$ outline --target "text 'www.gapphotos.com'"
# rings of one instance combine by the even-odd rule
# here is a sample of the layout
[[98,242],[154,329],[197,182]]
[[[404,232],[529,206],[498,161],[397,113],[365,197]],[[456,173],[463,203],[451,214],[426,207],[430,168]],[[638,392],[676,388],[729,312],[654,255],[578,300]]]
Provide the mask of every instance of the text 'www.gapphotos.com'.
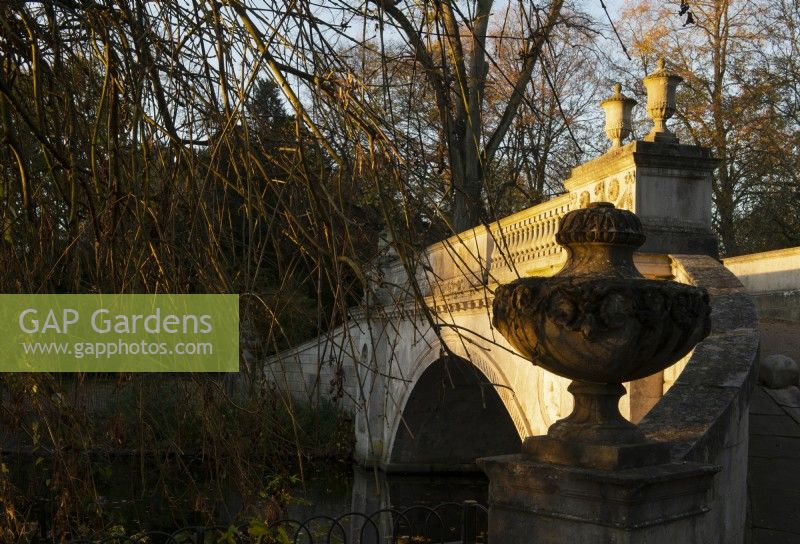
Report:
[[120,339],[115,342],[25,342],[21,344],[26,355],[65,355],[80,359],[85,357],[106,358],[129,355],[149,355],[153,356],[164,355],[214,355],[213,343],[207,342],[177,342],[172,344],[165,342],[148,342],[144,340],[133,342],[127,342]]

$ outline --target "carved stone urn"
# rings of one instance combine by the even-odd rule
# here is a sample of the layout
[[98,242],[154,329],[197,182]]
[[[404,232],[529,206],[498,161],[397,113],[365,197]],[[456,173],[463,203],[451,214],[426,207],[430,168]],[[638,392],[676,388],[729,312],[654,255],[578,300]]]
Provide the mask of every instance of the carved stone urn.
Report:
[[678,84],[683,81],[683,78],[666,70],[664,59],[658,58],[656,71],[646,76],[643,81],[647,94],[646,111],[655,124],[644,140],[654,142],[677,143],[678,139],[666,126],[666,122],[675,112],[676,100],[675,95]]
[[621,91],[621,83],[615,83],[614,88],[614,94],[600,103],[605,113],[605,133],[612,142],[612,147],[619,147],[624,139],[630,135],[632,126],[631,119],[632,109],[637,103],[634,99],[624,96]]
[[625,391],[622,383],[648,376],[666,368],[688,353],[710,331],[710,306],[705,289],[670,281],[645,279],[635,268],[633,253],[645,240],[640,220],[632,212],[615,208],[611,203],[596,202],[585,208],[569,212],[561,219],[556,241],[567,249],[568,259],[562,270],[552,277],[529,277],[520,279],[496,289],[493,310],[493,324],[525,358],[551,372],[573,380],[569,388],[574,398],[574,410],[569,416],[554,423],[544,437],[528,437],[522,449],[544,461],[610,469],[666,462],[668,451],[667,445],[649,443],[640,429],[621,415],[617,404]]

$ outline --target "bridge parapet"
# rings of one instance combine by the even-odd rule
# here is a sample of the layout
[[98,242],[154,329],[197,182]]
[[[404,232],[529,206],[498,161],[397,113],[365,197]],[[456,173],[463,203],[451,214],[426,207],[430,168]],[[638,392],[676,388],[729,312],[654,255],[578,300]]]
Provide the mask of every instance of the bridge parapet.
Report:
[[760,319],[800,322],[800,247],[795,247],[723,259],[724,265],[738,277],[754,300]]
[[[643,256],[672,253],[717,255],[717,241],[711,229],[711,179],[717,161],[706,148],[675,143],[633,141],[573,169],[571,177],[564,182],[567,192],[548,201],[493,222],[457,234],[430,246],[420,255],[415,277],[421,294],[430,298],[434,307],[441,306],[446,298],[463,298],[464,292],[473,292],[523,276],[535,275],[548,276],[559,270],[565,259],[563,249],[555,241],[559,219],[571,210],[584,207],[591,202],[606,201],[637,214],[643,223],[647,239],[636,262],[644,274],[657,277],[664,266],[652,265],[653,258]],[[407,286],[408,273],[397,260],[384,265],[382,277],[393,289],[393,303],[403,294],[410,300],[416,292]]]
[[564,194],[548,201],[506,217],[485,227],[481,226],[451,237],[429,247],[426,253],[431,276],[438,291],[442,293],[459,292],[491,283],[496,283],[530,273],[532,268],[546,275],[554,272],[563,264],[564,257],[562,249],[555,241],[559,218],[578,205],[572,195]]

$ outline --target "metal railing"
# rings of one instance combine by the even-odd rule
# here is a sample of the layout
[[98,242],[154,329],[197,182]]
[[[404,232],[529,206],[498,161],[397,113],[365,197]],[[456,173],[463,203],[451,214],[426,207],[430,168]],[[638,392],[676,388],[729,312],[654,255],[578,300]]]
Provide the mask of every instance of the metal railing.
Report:
[[185,527],[172,532],[150,531],[127,536],[113,535],[98,539],[86,539],[72,540],[73,544],[487,544],[488,509],[474,500],[469,500],[460,503],[448,502],[433,506],[418,505],[402,508],[389,507],[367,514],[359,512],[349,512],[336,517],[320,515],[302,520],[284,518],[268,523],[253,522],[237,526],[195,526]]

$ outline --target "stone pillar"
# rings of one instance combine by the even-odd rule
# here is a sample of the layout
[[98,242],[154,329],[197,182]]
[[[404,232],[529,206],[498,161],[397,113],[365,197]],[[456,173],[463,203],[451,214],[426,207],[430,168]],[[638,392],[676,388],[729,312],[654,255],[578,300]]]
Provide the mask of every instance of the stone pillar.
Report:
[[497,287],[493,304],[493,325],[523,357],[549,371],[573,380],[568,389],[574,398],[573,413],[550,426],[547,435],[526,437],[520,454],[477,460],[490,479],[489,540],[506,544],[554,544],[563,542],[633,544],[711,543],[720,540],[705,518],[710,509],[713,479],[720,466],[674,460],[675,440],[688,430],[677,416],[672,434],[655,441],[618,412],[619,399],[625,391],[621,383],[649,377],[660,384],[662,371],[684,356],[711,332],[711,310],[707,290],[696,286],[644,278],[633,264],[633,253],[645,243],[643,223],[635,214],[602,201],[567,213],[561,220],[555,240],[568,251],[565,266],[551,278],[525,277]]
[[578,207],[584,207],[590,202],[607,201],[637,214],[644,225],[646,241],[639,251],[649,253],[704,254],[718,256],[717,240],[711,228],[712,176],[718,162],[707,148],[673,143],[633,141],[573,169],[570,178],[564,182],[565,188],[578,199]]
[[629,383],[629,389],[630,421],[637,424],[663,396],[664,386],[664,371],[649,376]]
[[620,544],[674,544],[716,542],[712,535],[703,534],[707,527],[700,521],[709,509],[711,483],[718,467],[692,463],[671,463],[641,468],[611,471],[537,462],[524,453],[478,460],[490,480],[489,495],[489,537],[491,541],[506,544],[561,544],[565,543]]

